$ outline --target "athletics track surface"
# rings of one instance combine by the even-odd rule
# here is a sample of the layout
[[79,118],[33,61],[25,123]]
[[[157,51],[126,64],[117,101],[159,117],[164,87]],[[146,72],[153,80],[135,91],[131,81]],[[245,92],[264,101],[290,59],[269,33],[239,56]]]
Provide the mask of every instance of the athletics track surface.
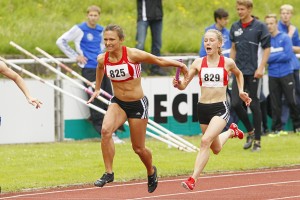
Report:
[[101,188],[94,187],[90,185],[72,187],[28,192],[0,194],[0,199],[33,200],[74,200],[91,200],[129,199],[133,200],[142,199],[207,199],[218,199],[227,200],[238,199],[243,200],[247,199],[256,200],[263,200],[300,199],[300,165],[288,168],[264,169],[252,171],[227,173],[209,174],[203,175],[196,184],[194,191],[190,192],[181,187],[181,182],[188,177],[163,178],[159,179],[159,185],[155,192],[150,195],[147,191],[147,184],[145,181],[123,182],[108,183],[105,187]]

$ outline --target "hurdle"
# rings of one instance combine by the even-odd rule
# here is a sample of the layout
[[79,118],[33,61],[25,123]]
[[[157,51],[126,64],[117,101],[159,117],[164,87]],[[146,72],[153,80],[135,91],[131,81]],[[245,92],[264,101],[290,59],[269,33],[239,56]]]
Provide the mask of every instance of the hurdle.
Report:
[[[64,78],[71,82],[82,89],[89,94],[93,94],[93,92],[89,90],[89,89],[77,82],[73,79],[66,75],[47,63],[37,57],[31,53],[20,46],[13,42],[10,43],[10,44],[27,55],[31,57],[41,64],[49,69],[63,78]],[[182,143],[179,141],[160,131],[157,131],[158,134],[164,137],[174,143],[180,146],[185,150],[189,152],[195,151],[194,150],[186,146]],[[101,101],[107,104],[110,102],[102,97],[98,96],[97,98]],[[156,129],[150,125],[148,128],[154,131],[156,131]]]
[[[47,85],[47,86],[51,87],[56,90],[72,98],[89,107],[105,115],[106,111],[92,104],[87,104],[86,101],[70,93],[51,83],[28,71],[29,70],[24,69],[17,65],[11,62],[0,56],[0,59],[8,65],[21,72],[42,83]],[[148,131],[146,131],[146,134],[150,136],[175,148],[179,150],[187,151],[182,147],[153,133]],[[124,123],[128,126],[129,125],[127,121]]]

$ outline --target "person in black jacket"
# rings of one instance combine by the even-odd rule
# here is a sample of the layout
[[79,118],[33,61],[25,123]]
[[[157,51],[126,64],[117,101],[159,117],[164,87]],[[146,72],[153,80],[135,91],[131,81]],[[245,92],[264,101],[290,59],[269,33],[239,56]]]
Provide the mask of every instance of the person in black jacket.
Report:
[[[160,52],[162,44],[162,33],[163,13],[162,0],[137,0],[137,23],[136,44],[136,48],[144,51],[148,27],[150,27],[152,40],[151,50],[151,54],[158,56],[162,54]],[[150,69],[150,75],[167,75],[166,71],[162,70],[158,65],[152,65]]]
[[[267,61],[270,54],[270,45],[271,36],[265,24],[255,18],[251,15],[253,4],[253,0],[237,0],[236,3],[237,12],[239,16],[240,20],[236,22],[231,26],[230,33],[230,39],[232,42],[232,47],[230,53],[230,57],[234,59],[238,67],[242,72],[244,76],[244,84],[245,90],[247,90],[252,101],[250,108],[253,114],[253,125],[251,123],[246,110],[243,106],[242,102],[238,97],[239,92],[235,78],[233,79],[232,88],[232,107],[236,112],[239,118],[246,127],[248,134],[244,149],[250,149],[254,141],[254,143],[252,151],[259,151],[261,148],[261,130],[262,122],[259,97],[260,93],[261,78],[263,77],[264,72]],[[264,50],[262,56],[261,62],[258,65],[258,52],[259,42]]]

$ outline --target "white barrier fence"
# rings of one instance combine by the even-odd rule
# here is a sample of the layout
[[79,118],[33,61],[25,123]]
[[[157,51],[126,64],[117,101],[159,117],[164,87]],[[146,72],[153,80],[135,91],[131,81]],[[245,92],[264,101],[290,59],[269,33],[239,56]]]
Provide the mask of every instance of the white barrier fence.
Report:
[[[42,109],[36,110],[26,102],[22,93],[12,81],[4,79],[0,79],[0,85],[2,97],[1,96],[0,113],[1,120],[0,123],[0,144],[24,143],[37,142],[45,142],[60,141],[64,140],[65,133],[64,126],[65,119],[64,112],[65,108],[63,94],[50,89],[37,81],[30,79],[25,79],[26,82],[33,96],[43,99],[44,104]],[[10,59],[9,61],[17,65],[30,64],[39,64],[33,59]],[[170,59],[180,59],[189,64],[197,57],[195,56],[171,56]],[[59,87],[67,84],[62,82],[61,78],[58,75],[55,81],[51,80]],[[75,111],[87,116],[88,108],[79,107],[79,110]],[[64,63],[74,63],[74,60],[63,58],[58,58],[58,60]],[[45,58],[41,58],[44,62],[51,63],[49,59]],[[56,67],[60,70],[59,66]],[[69,101],[67,107],[70,103]],[[72,108],[74,112],[74,107]]]
[[37,110],[31,105],[29,104],[21,91],[14,82],[6,79],[0,79],[1,100],[0,109],[1,124],[0,127],[0,144],[27,143],[47,142],[51,142],[55,141],[54,120],[54,91],[35,80],[29,79],[25,79],[25,81],[32,94],[32,95],[41,97],[44,103],[42,108]]
[[[88,117],[88,108],[83,106],[79,106],[71,100],[64,101],[63,94],[55,91],[32,79],[25,79],[26,82],[33,96],[42,98],[44,103],[42,109],[36,110],[26,102],[22,93],[12,81],[4,79],[0,79],[1,100],[0,109],[0,144],[26,143],[63,141],[65,136],[65,118],[72,118],[72,115]],[[189,66],[197,56],[164,56],[166,58],[184,61]],[[10,59],[9,61],[15,64],[38,64],[34,59]],[[55,80],[51,80],[59,87],[69,88],[69,91],[74,92],[74,88],[63,82],[58,75]],[[150,87],[151,78],[146,78],[144,82],[146,82],[145,93],[151,93],[151,85]],[[56,58],[63,63],[74,63],[74,60],[63,58]],[[182,111],[189,108],[180,104],[178,109]],[[51,63],[50,59],[44,58],[40,58],[47,63]],[[190,91],[193,96],[193,92],[198,93],[197,85],[195,85],[195,91]],[[164,105],[167,109],[170,105],[169,102],[165,102],[166,106]],[[265,93],[268,93],[267,88],[264,88]],[[181,93],[187,94],[186,91],[181,91]],[[298,58],[300,58],[300,54],[296,54]],[[192,104],[191,100],[188,100],[190,105]],[[81,90],[80,95],[84,98]],[[72,113],[67,111],[72,109]],[[60,70],[59,66],[56,68]],[[263,81],[266,82],[267,78]],[[64,105],[65,102],[68,105]]]

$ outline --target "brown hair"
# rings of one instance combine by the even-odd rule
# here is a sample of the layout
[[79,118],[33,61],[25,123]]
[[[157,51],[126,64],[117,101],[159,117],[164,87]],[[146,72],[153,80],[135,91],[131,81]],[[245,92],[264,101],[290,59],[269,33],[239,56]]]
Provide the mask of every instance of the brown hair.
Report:
[[229,16],[228,12],[224,9],[222,8],[218,8],[218,9],[214,11],[214,19],[216,23],[218,18],[219,19],[225,18]]
[[86,13],[87,11],[87,15],[88,14],[93,11],[99,12],[98,13],[100,16],[101,11],[100,7],[96,6],[97,5],[93,5],[88,7]]
[[246,7],[249,8],[253,8],[253,1],[251,0],[237,0],[236,3],[237,5],[241,5]]
[[[210,29],[205,33],[211,32],[215,34],[216,34],[218,41],[221,42],[222,46],[223,45],[223,41],[224,41],[222,33],[218,30],[214,29]],[[221,46],[218,50],[218,54],[221,55],[222,53],[222,48]]]
[[125,35],[122,28],[118,25],[114,24],[109,24],[111,25],[106,26],[104,30],[104,32],[109,31],[116,31],[118,35],[118,36],[121,40],[125,38]]

